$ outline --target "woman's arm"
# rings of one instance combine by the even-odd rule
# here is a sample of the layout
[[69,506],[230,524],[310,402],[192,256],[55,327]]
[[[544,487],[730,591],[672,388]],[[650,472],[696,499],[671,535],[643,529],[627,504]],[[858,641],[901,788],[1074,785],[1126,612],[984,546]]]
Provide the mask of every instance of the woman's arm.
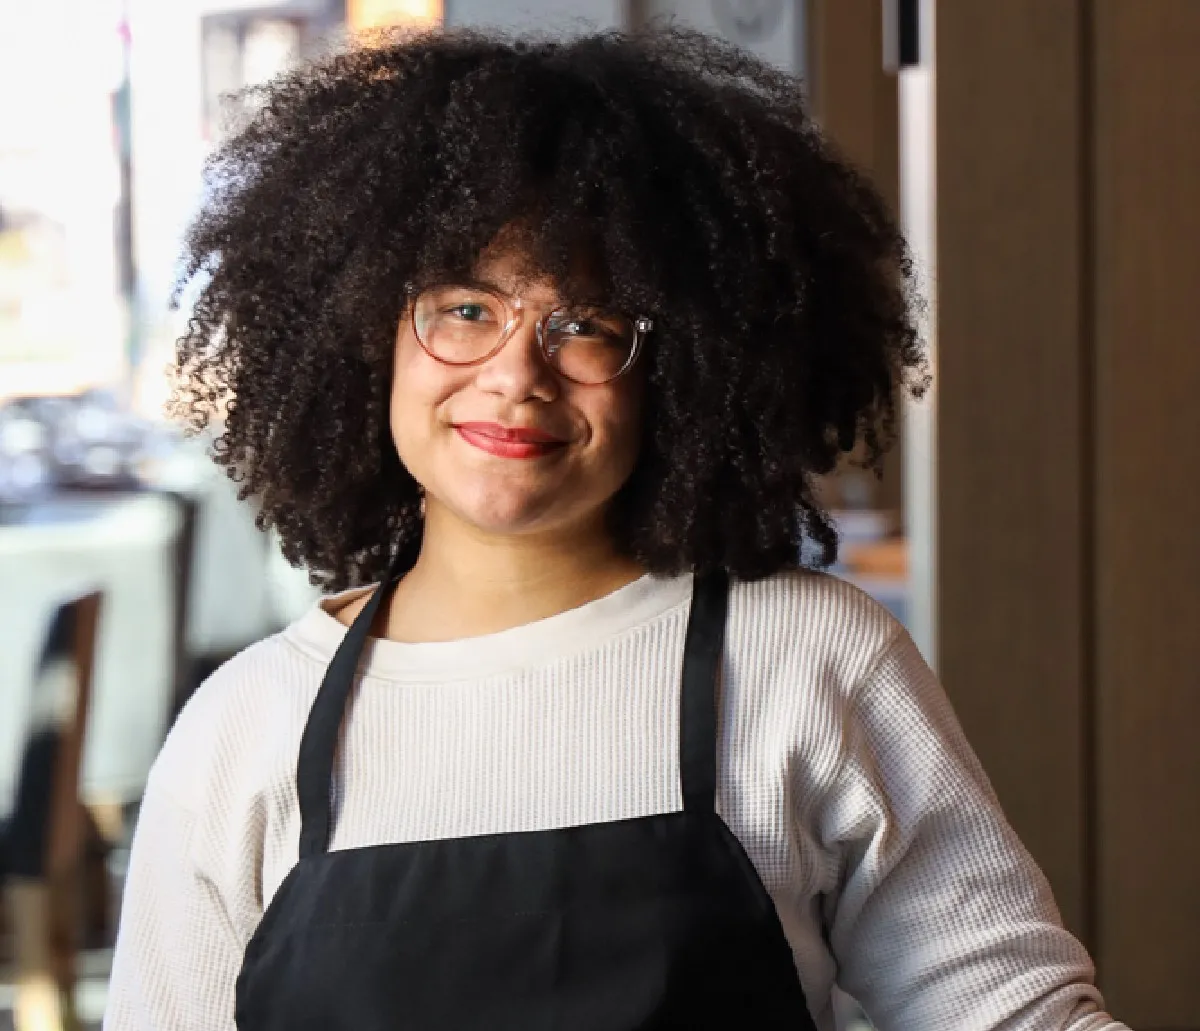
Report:
[[1082,946],[1062,928],[1047,882],[1004,818],[991,787],[963,735],[944,692],[906,634],[900,634],[858,689],[848,714],[846,755],[841,773],[820,814],[818,831],[828,849],[841,859],[840,890],[825,911],[831,947],[838,961],[840,986],[855,996],[881,1031],[1123,1031],[1124,1027],[1104,1013],[1090,960]]
[[153,784],[152,780],[143,802],[126,878],[122,910],[103,1031],[233,1031],[234,987],[243,953],[216,888],[199,870],[193,860],[197,820]]
[[260,815],[242,804],[236,775],[238,755],[253,753],[242,739],[257,722],[229,716],[237,690],[247,680],[232,665],[201,686],[174,724],[152,769],[141,807],[127,873],[104,1027],[105,1031],[233,1031],[235,985],[243,957],[245,941],[261,914],[257,872],[261,861]]

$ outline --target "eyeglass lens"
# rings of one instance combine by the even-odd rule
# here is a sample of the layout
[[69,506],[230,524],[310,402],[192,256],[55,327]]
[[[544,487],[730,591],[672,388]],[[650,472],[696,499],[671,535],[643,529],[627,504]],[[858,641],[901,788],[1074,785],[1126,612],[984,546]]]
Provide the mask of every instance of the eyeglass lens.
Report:
[[[415,298],[413,315],[416,332],[421,344],[433,357],[450,364],[470,364],[484,359],[500,347],[514,314],[503,298],[481,288],[464,285],[443,285],[425,289]],[[563,376],[581,383],[602,383],[618,375],[627,366],[636,341],[635,323],[625,314],[600,308],[580,307],[554,310],[541,321],[541,348],[549,364]]]

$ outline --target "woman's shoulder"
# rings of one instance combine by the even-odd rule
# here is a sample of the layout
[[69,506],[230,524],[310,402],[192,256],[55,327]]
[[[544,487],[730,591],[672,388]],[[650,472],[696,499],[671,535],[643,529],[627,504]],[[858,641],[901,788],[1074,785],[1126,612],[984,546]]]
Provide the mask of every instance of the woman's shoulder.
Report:
[[788,568],[761,579],[734,582],[731,589],[731,605],[743,609],[758,621],[768,624],[777,623],[795,629],[799,623],[818,633],[834,632],[852,627],[858,636],[893,637],[899,626],[898,621],[882,604],[858,586],[827,572],[805,568]]
[[324,667],[317,657],[296,646],[286,630],[255,643],[225,662],[196,689],[171,727],[150,775],[151,786],[169,795],[177,805],[194,812],[209,806],[228,784],[260,778],[264,764],[301,733],[306,714],[319,687]]
[[787,569],[758,580],[735,582],[731,590],[728,632],[730,644],[764,668],[780,668],[781,663],[833,675],[851,689],[906,632],[893,615],[880,603],[857,586],[828,573],[806,569]]

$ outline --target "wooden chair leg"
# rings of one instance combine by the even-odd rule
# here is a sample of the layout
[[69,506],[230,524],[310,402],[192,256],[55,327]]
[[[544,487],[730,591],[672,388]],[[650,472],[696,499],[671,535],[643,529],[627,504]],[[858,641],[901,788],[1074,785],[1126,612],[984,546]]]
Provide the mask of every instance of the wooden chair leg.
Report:
[[119,800],[91,801],[86,807],[85,831],[80,882],[80,919],[81,947],[85,949],[110,948],[115,939],[115,909],[108,867],[108,857],[114,847],[126,840],[126,819],[124,807]]
[[15,1031],[78,1031],[79,1025],[74,1004],[75,972],[75,920],[77,906],[72,879],[60,878],[61,883],[53,884],[48,881],[14,878],[8,882],[6,893],[13,931],[15,968],[13,1017]]
[[125,831],[125,813],[121,798],[106,796],[88,800],[86,807],[96,830],[104,840],[111,844],[122,841]]
[[60,1003],[60,1012],[63,1031],[79,1031],[80,1026],[75,1004],[75,992],[77,980],[77,963],[81,937],[83,892],[82,865],[65,870],[50,882],[50,933],[52,973],[57,986]]

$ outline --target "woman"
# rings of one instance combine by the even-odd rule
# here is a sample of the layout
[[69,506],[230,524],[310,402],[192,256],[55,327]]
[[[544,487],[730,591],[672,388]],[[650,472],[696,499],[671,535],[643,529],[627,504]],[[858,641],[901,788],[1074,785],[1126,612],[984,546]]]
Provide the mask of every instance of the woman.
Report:
[[179,355],[179,406],[198,427],[224,419],[216,455],[281,535],[288,556],[336,593],[287,630],[234,659],[201,688],[173,729],[148,786],[131,861],[107,1028],[436,1029],[831,1028],[834,982],[858,997],[884,1031],[1109,1029],[1084,951],[1061,927],[1044,880],[1007,825],[938,685],[899,625],[847,584],[796,566],[806,540],[827,560],[836,543],[815,479],[857,446],[876,462],[890,439],[897,392],[924,384],[904,245],[875,193],[828,150],[807,118],[794,80],[696,35],[597,36],[556,43],[456,34],[377,42],[284,78],[261,92],[256,114],[213,160],[208,204],[190,235],[188,274],[201,288]]

